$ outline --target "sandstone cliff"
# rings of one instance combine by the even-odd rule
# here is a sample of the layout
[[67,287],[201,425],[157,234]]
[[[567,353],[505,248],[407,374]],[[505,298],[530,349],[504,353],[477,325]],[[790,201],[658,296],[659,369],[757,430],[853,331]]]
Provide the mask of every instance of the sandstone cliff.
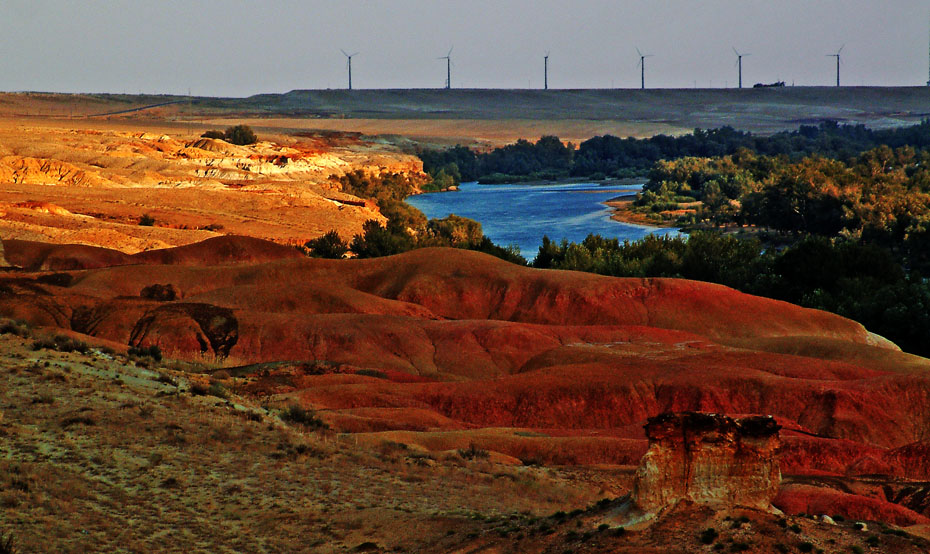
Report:
[[769,511],[773,510],[772,501],[777,494],[781,480],[780,468],[775,456],[779,443],[779,426],[771,416],[758,416],[736,419],[722,415],[691,412],[666,413],[650,418],[645,427],[650,446],[637,471],[632,494],[634,505],[643,512],[655,513],[685,500],[718,508],[746,507]]

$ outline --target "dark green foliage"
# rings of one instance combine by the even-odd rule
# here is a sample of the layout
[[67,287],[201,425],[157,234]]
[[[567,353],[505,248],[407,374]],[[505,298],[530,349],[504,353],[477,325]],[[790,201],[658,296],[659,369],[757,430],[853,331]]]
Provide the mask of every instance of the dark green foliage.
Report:
[[29,326],[24,322],[5,318],[0,320],[0,335],[5,334],[10,334],[24,338],[30,336],[31,332]]
[[224,131],[214,130],[208,130],[201,135],[202,138],[218,139],[225,140],[226,137]]
[[814,544],[808,541],[806,541],[801,543],[798,546],[798,550],[803,553],[812,552],[814,548]]
[[787,528],[789,529],[789,530],[795,533],[799,533],[801,532],[801,528],[799,524],[793,524]]
[[865,539],[866,544],[872,547],[876,547],[880,544],[880,540],[878,536],[876,535],[871,535]]
[[147,357],[157,362],[161,361],[164,358],[159,346],[155,345],[143,346],[130,346],[126,353],[130,356],[142,358]]
[[708,528],[700,533],[699,538],[700,542],[704,544],[711,544],[715,542],[719,535],[719,533],[713,528]]
[[223,137],[226,141],[236,145],[248,145],[256,143],[258,139],[253,130],[247,125],[240,124],[226,129]]
[[8,534],[10,535],[0,534],[0,554],[16,554],[19,552],[14,544],[14,537],[12,533]]
[[380,379],[386,379],[387,375],[383,372],[378,370],[372,369],[363,368],[356,371],[356,375],[360,375],[372,377]]
[[172,284],[155,284],[144,287],[140,292],[140,297],[163,302],[176,300],[178,296],[177,291]]
[[78,352],[83,354],[88,352],[89,348],[85,342],[63,335],[57,335],[53,338],[44,338],[36,339],[31,346],[32,350],[36,351],[44,349],[55,350],[61,352]]
[[854,554],[864,554],[864,548],[859,545],[853,545],[851,546],[850,547],[850,551]]
[[324,258],[339,259],[343,258],[349,249],[348,245],[339,235],[334,229],[321,236],[308,242],[304,245],[309,251],[310,256],[320,258]]
[[477,181],[494,183],[513,182],[532,180],[551,180],[568,176],[574,154],[575,148],[571,143],[564,144],[555,136],[543,136],[535,144],[522,139],[513,144],[498,148],[483,154],[476,154],[467,148],[460,146],[445,150],[426,150],[418,153],[424,164],[424,170],[433,178],[436,189],[443,189],[463,181]]
[[285,409],[281,414],[281,419],[290,423],[303,426],[312,429],[327,429],[328,425],[323,420],[319,418],[313,410],[310,410],[296,404],[292,404]]
[[471,443],[467,449],[459,449],[458,452],[459,456],[466,460],[470,460],[487,459],[489,455],[488,451],[483,449],[478,448],[474,443]]
[[921,354],[930,353],[930,284],[917,274],[908,275],[888,249],[849,241],[816,237],[808,238],[780,251],[774,249],[764,250],[758,240],[737,238],[712,232],[693,232],[689,237],[648,236],[638,241],[622,243],[591,234],[580,243],[555,243],[544,236],[533,267],[576,270],[623,277],[676,277],[720,283],[749,293],[783,300],[804,306],[833,312],[860,322],[869,329],[895,342],[906,351]]
[[147,213],[141,216],[138,223],[139,226],[154,226],[155,222],[155,218]]
[[66,428],[76,425],[94,426],[97,423],[93,419],[87,416],[72,416],[65,419],[60,423],[61,427]]
[[730,552],[743,552],[751,549],[751,544],[744,542],[734,542],[730,547]]

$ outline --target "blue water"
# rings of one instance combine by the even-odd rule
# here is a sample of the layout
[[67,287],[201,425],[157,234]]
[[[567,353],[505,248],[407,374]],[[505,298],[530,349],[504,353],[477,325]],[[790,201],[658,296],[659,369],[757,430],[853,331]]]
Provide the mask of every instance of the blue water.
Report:
[[423,212],[429,218],[441,218],[453,214],[480,221],[486,236],[499,245],[517,245],[523,256],[529,259],[535,258],[544,235],[557,242],[564,238],[578,243],[591,233],[610,238],[637,240],[651,233],[663,234],[674,233],[676,229],[659,229],[617,222],[609,218],[610,210],[601,203],[618,196],[635,195],[642,185],[603,187],[589,183],[533,186],[525,185],[479,185],[475,183],[462,183],[458,191],[430,193],[408,197],[406,201]]

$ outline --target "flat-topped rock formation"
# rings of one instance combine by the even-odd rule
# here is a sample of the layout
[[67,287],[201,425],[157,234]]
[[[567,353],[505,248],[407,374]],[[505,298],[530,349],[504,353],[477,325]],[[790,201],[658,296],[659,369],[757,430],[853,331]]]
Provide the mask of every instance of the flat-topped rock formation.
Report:
[[781,475],[776,453],[780,445],[779,434],[780,425],[770,416],[757,416],[735,419],[724,415],[692,412],[665,413],[649,418],[645,426],[649,447],[637,471],[632,496],[633,504],[644,513],[656,513],[685,501],[721,509],[745,507],[774,512],[772,502],[778,493]]

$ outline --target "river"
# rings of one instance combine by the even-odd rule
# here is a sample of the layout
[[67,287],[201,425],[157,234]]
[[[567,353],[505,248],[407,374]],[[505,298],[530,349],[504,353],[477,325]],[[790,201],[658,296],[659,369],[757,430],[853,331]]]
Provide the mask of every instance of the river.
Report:
[[420,194],[406,198],[406,202],[419,209],[429,218],[442,218],[454,214],[479,221],[486,236],[500,246],[517,245],[523,256],[529,260],[535,258],[544,235],[557,242],[564,238],[578,243],[590,233],[610,238],[637,240],[651,233],[663,234],[674,233],[677,229],[649,227],[618,222],[610,218],[610,209],[602,203],[618,196],[635,195],[642,185],[605,186],[589,183],[537,185],[480,185],[476,183],[462,183],[457,191]]

